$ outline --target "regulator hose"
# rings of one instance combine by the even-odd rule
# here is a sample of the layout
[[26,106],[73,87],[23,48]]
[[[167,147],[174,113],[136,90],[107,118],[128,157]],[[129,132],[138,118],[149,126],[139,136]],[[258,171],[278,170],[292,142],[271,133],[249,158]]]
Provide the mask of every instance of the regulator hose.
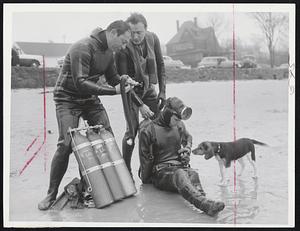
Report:
[[120,83],[120,89],[122,101],[125,118],[129,131],[129,137],[126,141],[129,146],[133,145],[134,135],[134,131],[132,122],[131,117],[130,105],[128,101],[128,98],[130,101],[131,95],[131,89],[127,94],[125,91],[125,86],[127,78],[126,77],[122,77]]

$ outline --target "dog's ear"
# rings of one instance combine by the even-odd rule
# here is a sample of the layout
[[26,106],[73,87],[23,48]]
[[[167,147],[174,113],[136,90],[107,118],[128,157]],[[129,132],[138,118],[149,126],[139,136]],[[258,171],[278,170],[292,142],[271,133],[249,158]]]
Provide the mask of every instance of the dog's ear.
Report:
[[203,142],[202,145],[204,150],[207,151],[209,147],[206,142]]

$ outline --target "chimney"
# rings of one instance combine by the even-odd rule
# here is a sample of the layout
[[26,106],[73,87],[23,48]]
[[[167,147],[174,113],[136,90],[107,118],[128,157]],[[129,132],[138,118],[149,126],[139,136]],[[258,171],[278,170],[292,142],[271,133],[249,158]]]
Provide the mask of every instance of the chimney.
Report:
[[197,17],[194,17],[194,25],[197,26],[198,26],[197,23]]
[[179,20],[176,20],[177,29],[177,33],[179,30]]

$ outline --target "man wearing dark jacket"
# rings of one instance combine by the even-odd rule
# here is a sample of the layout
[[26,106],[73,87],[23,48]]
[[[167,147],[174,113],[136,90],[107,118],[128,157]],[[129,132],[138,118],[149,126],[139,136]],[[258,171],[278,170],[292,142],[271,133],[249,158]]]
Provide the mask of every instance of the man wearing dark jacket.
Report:
[[[120,93],[120,77],[117,73],[114,62],[113,55],[113,51],[118,51],[123,46],[128,43],[130,36],[130,26],[122,20],[111,23],[106,30],[94,30],[92,35],[73,44],[68,51],[54,89],[54,98],[59,131],[59,136],[56,153],[54,154],[51,165],[50,176],[50,182],[46,198],[37,205],[40,210],[48,210],[55,200],[60,183],[67,169],[69,159],[69,155],[72,151],[71,146],[71,140],[70,136],[67,132],[69,127],[73,128],[78,127],[80,117],[88,121],[88,125],[102,124],[107,130],[112,131],[106,111],[97,95],[115,95]],[[109,85],[102,85],[97,84],[99,77],[104,74]],[[124,91],[129,91],[132,87],[128,84]],[[127,83],[130,83],[131,79],[129,77]]]
[[184,124],[181,120],[186,120],[192,115],[192,109],[184,105],[180,99],[175,97],[167,99],[165,106],[155,120],[145,120],[140,124],[139,139],[140,177],[143,183],[153,183],[158,189],[180,193],[185,199],[210,216],[216,215],[219,211],[223,210],[225,206],[223,202],[218,202],[207,199],[201,185],[198,173],[194,170],[189,165],[192,142],[192,137],[186,129]]
[[[156,34],[147,31],[147,22],[144,16],[134,12],[126,21],[130,24],[132,38],[126,46],[127,47],[116,54],[116,63],[119,74],[126,74],[133,78],[137,82],[141,83],[141,87],[134,89],[134,94],[137,95],[140,100],[127,100],[131,103],[130,107],[131,111],[131,121],[134,134],[130,134],[130,130],[128,126],[122,142],[122,147],[123,157],[130,172],[131,172],[131,159],[134,146],[134,139],[136,136],[139,124],[139,110],[144,118],[153,118],[158,111],[159,105],[163,105],[165,98],[165,90],[166,86],[165,81],[165,69],[159,40]],[[158,82],[159,89],[159,94],[156,93],[155,86]],[[133,140],[129,141],[130,137],[133,137]]]

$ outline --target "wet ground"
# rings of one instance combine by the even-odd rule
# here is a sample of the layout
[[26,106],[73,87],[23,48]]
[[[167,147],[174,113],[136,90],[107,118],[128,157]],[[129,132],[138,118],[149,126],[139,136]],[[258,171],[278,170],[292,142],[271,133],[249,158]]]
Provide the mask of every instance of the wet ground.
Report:
[[[258,177],[257,181],[251,177],[253,173],[250,164],[246,161],[246,168],[243,176],[237,178],[235,191],[233,182],[234,164],[230,170],[230,181],[227,187],[219,187],[219,168],[216,159],[205,160],[199,156],[191,156],[191,166],[197,170],[208,198],[223,201],[227,207],[214,218],[205,215],[176,194],[157,190],[152,185],[142,185],[137,176],[138,162],[137,147],[133,155],[133,169],[135,182],[138,192],[135,196],[116,203],[104,209],[87,209],[74,210],[66,207],[63,211],[48,211],[42,212],[37,209],[37,204],[46,194],[49,178],[49,170],[52,156],[56,148],[56,143],[58,135],[54,104],[52,98],[52,94],[47,94],[46,103],[47,134],[46,143],[20,176],[19,172],[38,149],[43,140],[43,96],[40,89],[31,89],[13,90],[11,96],[11,127],[10,131],[11,145],[11,152],[6,166],[10,168],[9,187],[9,198],[6,202],[9,207],[9,220],[16,225],[64,226],[72,225],[68,222],[85,222],[76,225],[83,226],[104,226],[113,224],[115,226],[138,225],[198,226],[210,224],[215,226],[241,224],[250,225],[286,225],[288,220],[288,106],[287,80],[253,80],[251,81],[236,81],[236,123],[233,123],[232,81],[167,84],[167,95],[178,97],[193,108],[193,114],[190,120],[186,121],[186,127],[193,136],[193,147],[204,140],[215,141],[233,141],[233,129],[235,125],[237,138],[245,137],[252,138],[267,143],[268,147],[256,146]],[[108,96],[100,98],[107,110],[119,147],[125,128],[125,123],[120,96]],[[71,155],[69,167],[61,185],[65,185],[75,177],[78,177],[78,168],[74,155]],[[39,135],[35,142],[26,153],[29,144]],[[236,171],[240,166],[236,162]]]

